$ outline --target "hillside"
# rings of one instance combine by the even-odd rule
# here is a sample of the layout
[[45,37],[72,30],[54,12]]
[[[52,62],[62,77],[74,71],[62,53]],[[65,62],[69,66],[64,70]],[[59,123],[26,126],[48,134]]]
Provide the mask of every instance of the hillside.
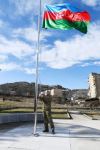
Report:
[[[34,96],[35,94],[35,83],[23,82],[16,82],[12,83],[8,83],[0,85],[0,95],[8,95],[23,96]],[[48,90],[54,88],[59,88],[57,89],[61,88],[59,89],[65,89],[65,88],[59,85],[55,85],[51,86],[47,85],[39,85],[38,88],[39,86],[39,91],[43,91]]]

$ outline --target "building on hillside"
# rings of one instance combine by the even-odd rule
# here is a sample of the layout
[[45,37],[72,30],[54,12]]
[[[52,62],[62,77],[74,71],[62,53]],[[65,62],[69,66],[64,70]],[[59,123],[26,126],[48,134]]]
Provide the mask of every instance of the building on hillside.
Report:
[[43,92],[45,95],[47,91],[50,91],[50,95],[52,96],[53,100],[53,102],[62,103],[66,102],[65,101],[63,94],[63,90],[62,89],[54,88],[50,89],[52,90],[47,90],[40,93],[40,96]]
[[89,76],[89,89],[88,94],[89,98],[100,98],[100,74],[95,73],[91,73]]
[[16,94],[16,91],[10,91],[9,94],[13,96],[17,95]]
[[86,89],[73,89],[71,92],[71,101],[76,102],[76,100],[80,100],[79,101],[87,99],[89,97],[87,96],[88,90]]
[[62,97],[62,89],[53,88],[55,89],[51,89],[51,91],[50,91],[52,96],[57,97]]

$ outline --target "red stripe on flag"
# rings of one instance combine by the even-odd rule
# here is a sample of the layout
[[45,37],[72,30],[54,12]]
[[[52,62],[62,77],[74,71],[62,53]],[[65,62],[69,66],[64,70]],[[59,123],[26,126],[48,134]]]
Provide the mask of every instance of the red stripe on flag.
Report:
[[53,12],[45,11],[44,15],[44,19],[49,20],[49,19],[53,20],[57,20],[64,19],[65,20],[74,22],[79,21],[84,21],[89,22],[90,21],[90,17],[89,13],[85,11],[83,12],[72,12],[69,10],[63,10],[65,11],[57,12]]

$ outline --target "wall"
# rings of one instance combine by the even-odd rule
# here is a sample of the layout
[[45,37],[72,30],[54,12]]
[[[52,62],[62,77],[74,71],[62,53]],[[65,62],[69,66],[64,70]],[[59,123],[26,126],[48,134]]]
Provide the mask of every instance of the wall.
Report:
[[[34,123],[34,113],[12,113],[14,114],[8,113],[10,114],[0,114],[0,124],[14,122],[20,122],[27,121],[25,122],[29,121],[33,121]],[[39,122],[43,122],[43,114],[42,113],[38,113],[37,120]]]

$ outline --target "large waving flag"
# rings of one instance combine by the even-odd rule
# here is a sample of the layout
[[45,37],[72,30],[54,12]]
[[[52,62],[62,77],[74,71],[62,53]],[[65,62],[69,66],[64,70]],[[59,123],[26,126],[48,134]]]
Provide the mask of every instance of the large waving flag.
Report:
[[88,12],[86,11],[81,11],[78,9],[74,7],[68,3],[64,3],[66,4],[58,4],[51,6],[53,5],[46,5],[46,9],[44,13],[43,24],[43,28],[50,29],[48,28],[57,29],[61,29],[65,30],[68,29],[72,29],[74,28],[84,33],[87,33],[87,26],[90,21],[90,16]]

